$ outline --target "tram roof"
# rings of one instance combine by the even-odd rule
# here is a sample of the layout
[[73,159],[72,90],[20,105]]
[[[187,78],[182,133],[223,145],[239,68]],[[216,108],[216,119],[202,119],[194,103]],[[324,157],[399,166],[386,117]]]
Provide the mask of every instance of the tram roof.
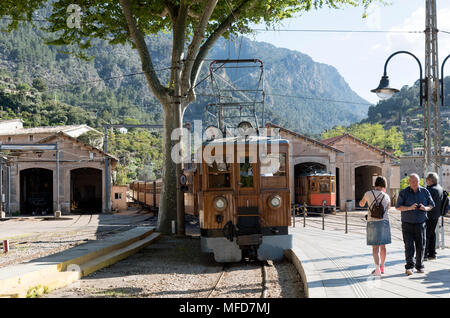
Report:
[[251,144],[264,143],[273,144],[271,143],[287,144],[290,142],[286,139],[272,138],[265,136],[250,136],[246,138],[244,138],[239,136],[235,136],[233,137],[220,138],[209,141],[203,142],[203,146],[210,145],[234,144]]

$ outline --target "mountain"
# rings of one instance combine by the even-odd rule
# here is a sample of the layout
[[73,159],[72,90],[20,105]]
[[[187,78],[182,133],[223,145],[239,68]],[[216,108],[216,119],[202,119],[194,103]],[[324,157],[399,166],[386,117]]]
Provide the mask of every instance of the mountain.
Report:
[[[70,47],[48,46],[41,40],[48,36],[37,28],[28,25],[24,25],[12,33],[0,32],[0,69],[5,70],[18,80],[31,86],[34,79],[43,80],[47,87],[47,97],[82,108],[96,117],[111,123],[121,122],[125,117],[135,118],[143,123],[162,122],[161,106],[151,93],[142,74],[139,59],[137,52],[128,46],[112,46],[102,41],[94,41],[87,54],[94,57],[89,61],[83,61],[60,51],[71,51]],[[222,39],[213,48],[203,66],[199,79],[208,75],[208,67],[211,59],[242,58],[258,58],[264,62],[265,119],[293,130],[310,135],[319,133],[336,125],[348,125],[359,121],[366,117],[369,104],[354,92],[334,67],[313,61],[311,57],[296,51],[279,48],[267,43],[253,41],[241,36],[237,41],[233,42]],[[171,41],[169,35],[161,34],[147,38],[147,43],[154,60],[154,66],[166,81],[169,75],[167,68],[170,64]],[[215,92],[212,88],[210,79],[206,79],[197,87],[198,99],[186,109],[185,120],[203,119],[205,112],[205,106],[215,100]],[[255,81],[255,77],[240,81],[237,86],[245,88],[251,86]],[[224,72],[225,77],[232,81],[238,79],[231,69]],[[5,28],[6,22],[1,22],[0,26]]]
[[[402,152],[411,152],[413,147],[423,147],[423,130],[424,126],[423,119],[424,108],[420,107],[419,94],[419,83],[418,81],[412,86],[404,86],[400,91],[388,100],[382,100],[375,105],[369,107],[367,118],[361,121],[363,123],[380,123],[387,129],[394,126],[398,126],[403,133],[405,142],[402,146]],[[444,78],[444,84],[446,88],[445,93],[445,101],[444,105],[441,109],[441,139],[442,146],[450,146],[450,77]]]

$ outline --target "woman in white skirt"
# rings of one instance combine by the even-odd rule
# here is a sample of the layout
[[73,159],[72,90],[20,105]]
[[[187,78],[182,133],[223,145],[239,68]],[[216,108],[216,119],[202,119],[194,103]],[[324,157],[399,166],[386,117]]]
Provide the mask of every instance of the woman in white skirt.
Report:
[[388,214],[388,210],[390,206],[390,198],[388,194],[386,194],[386,180],[383,176],[376,177],[375,186],[375,190],[367,191],[362,199],[359,203],[359,207],[364,207],[367,202],[370,208],[376,199],[376,202],[381,203],[384,208],[384,214],[382,218],[375,218],[371,216],[371,211],[369,210],[367,218],[367,244],[372,246],[373,257],[376,267],[372,274],[378,276],[385,273],[386,245],[391,243],[391,234]]

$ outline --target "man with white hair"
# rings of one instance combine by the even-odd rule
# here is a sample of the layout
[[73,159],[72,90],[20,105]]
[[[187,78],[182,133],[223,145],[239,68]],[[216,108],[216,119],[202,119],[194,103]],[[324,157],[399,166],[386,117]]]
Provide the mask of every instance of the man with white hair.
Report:
[[[426,244],[426,235],[425,231],[427,218],[427,212],[431,210],[435,205],[430,193],[427,189],[419,185],[420,177],[414,173],[409,176],[409,186],[400,192],[396,205],[397,210],[402,211],[401,215],[403,239],[405,247],[405,254],[406,262],[405,269],[408,276],[413,274],[412,270],[415,266],[417,273],[424,273],[423,261]],[[416,255],[414,263],[414,254]]]
[[436,172],[428,172],[426,179],[427,189],[430,193],[435,203],[435,207],[427,213],[428,220],[426,222],[426,246],[425,251],[424,260],[432,260],[436,259],[436,235],[435,231],[441,213],[443,198],[443,188],[439,184],[439,178]]

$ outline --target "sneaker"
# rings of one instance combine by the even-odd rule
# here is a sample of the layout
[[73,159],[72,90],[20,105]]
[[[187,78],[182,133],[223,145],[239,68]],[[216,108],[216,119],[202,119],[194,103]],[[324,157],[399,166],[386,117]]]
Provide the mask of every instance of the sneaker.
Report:
[[[424,257],[423,261],[428,261],[429,258],[428,257]],[[430,257],[430,259],[431,259],[431,258]]]
[[385,270],[384,272],[384,267],[382,266],[380,266],[380,270],[381,274],[384,274]]
[[436,260],[436,256],[428,256],[428,260]]
[[412,276],[413,272],[411,269],[406,269],[405,274],[406,272],[406,275],[410,276],[411,274]]
[[416,273],[424,273],[424,269],[416,269]]

